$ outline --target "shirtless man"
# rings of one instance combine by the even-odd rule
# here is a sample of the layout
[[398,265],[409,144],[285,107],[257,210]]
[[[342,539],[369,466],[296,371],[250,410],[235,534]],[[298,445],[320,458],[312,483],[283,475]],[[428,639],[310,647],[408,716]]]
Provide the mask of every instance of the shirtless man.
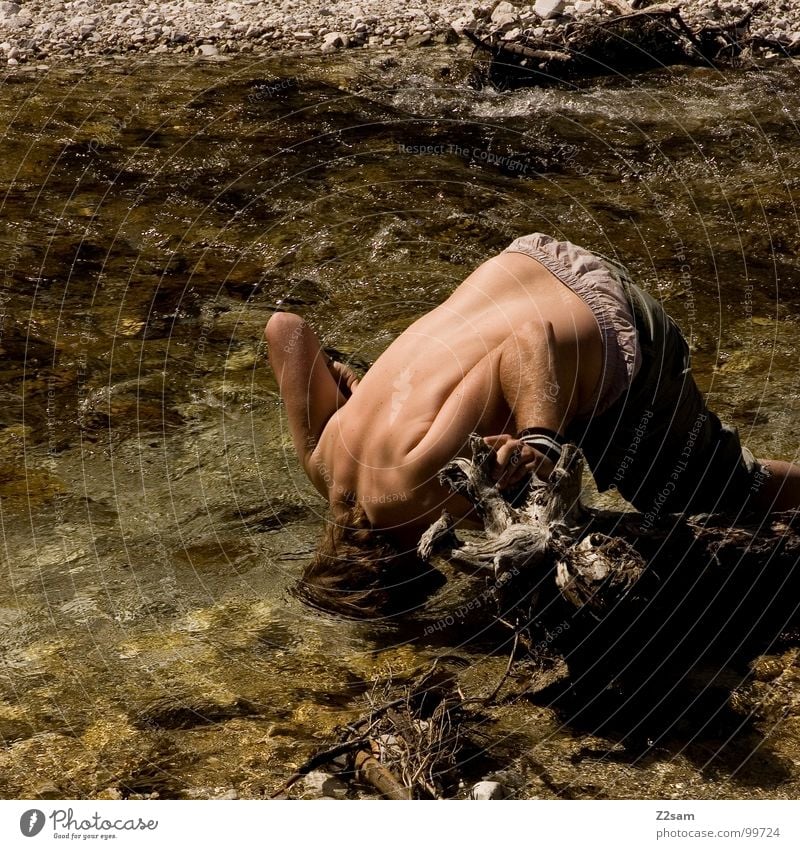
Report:
[[359,616],[404,606],[410,577],[426,572],[413,566],[415,542],[444,509],[468,523],[471,506],[439,485],[436,474],[452,457],[465,454],[468,435],[476,431],[496,450],[496,484],[510,496],[523,494],[532,474],[547,477],[565,440],[580,443],[600,489],[615,487],[646,515],[692,508],[695,512],[787,509],[800,504],[800,468],[782,461],[758,461],[704,404],[691,376],[687,343],[659,305],[631,283],[624,268],[572,244],[532,233],[481,265],[442,304],[418,319],[387,348],[360,382],[349,369],[328,359],[312,329],[299,316],[276,312],[266,327],[271,363],[278,380],[295,449],[312,483],[330,504],[333,519],[319,553],[304,575],[305,596],[324,607]]

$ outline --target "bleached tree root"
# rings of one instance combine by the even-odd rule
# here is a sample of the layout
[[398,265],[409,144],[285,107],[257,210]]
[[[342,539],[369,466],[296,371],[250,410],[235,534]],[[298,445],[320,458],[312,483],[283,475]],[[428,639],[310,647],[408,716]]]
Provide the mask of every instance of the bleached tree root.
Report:
[[[477,434],[470,436],[471,459],[457,457],[440,472],[440,481],[471,501],[485,528],[477,540],[461,541],[446,513],[423,535],[418,551],[424,559],[439,557],[495,578],[500,618],[526,635],[526,645],[544,645],[548,653],[566,656],[571,672],[595,679],[627,675],[640,679],[647,669],[662,668],[667,662],[692,666],[715,644],[732,654],[774,639],[796,621],[800,600],[800,542],[798,510],[736,521],[723,515],[663,515],[656,517],[587,508],[580,499],[583,458],[577,446],[567,444],[549,481],[534,484],[525,505],[518,510],[505,502],[490,477],[491,451]],[[558,640],[547,637],[558,629]]]

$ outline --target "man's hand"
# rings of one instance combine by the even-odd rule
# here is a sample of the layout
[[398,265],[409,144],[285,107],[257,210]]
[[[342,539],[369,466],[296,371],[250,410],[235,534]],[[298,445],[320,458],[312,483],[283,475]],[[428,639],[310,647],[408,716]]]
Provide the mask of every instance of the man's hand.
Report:
[[492,474],[498,489],[502,490],[520,481],[527,476],[535,473],[539,478],[547,479],[554,468],[554,464],[541,453],[509,434],[501,434],[484,437],[484,441],[496,452],[496,459]]
[[359,380],[355,373],[347,366],[343,363],[329,359],[327,363],[329,370],[336,381],[339,390],[345,398],[349,398],[352,394],[353,390],[357,387]]

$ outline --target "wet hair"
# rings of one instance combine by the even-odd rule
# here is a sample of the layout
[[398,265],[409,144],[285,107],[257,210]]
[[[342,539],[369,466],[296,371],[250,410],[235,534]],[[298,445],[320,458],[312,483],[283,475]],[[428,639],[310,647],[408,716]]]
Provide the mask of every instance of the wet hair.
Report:
[[327,522],[323,538],[313,559],[305,568],[302,578],[294,588],[294,593],[306,603],[318,609],[352,618],[373,618],[394,616],[415,610],[445,580],[441,573],[421,560],[414,550],[401,550],[386,533],[373,528],[362,505],[352,499],[345,512]]

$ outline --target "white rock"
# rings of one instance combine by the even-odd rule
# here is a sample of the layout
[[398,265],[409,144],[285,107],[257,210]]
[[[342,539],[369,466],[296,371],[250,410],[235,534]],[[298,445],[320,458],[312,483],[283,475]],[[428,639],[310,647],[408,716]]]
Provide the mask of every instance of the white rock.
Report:
[[216,46],[211,44],[201,44],[198,48],[201,55],[206,56],[214,56],[218,55],[218,50]]
[[475,19],[470,15],[469,16],[465,15],[456,19],[451,22],[451,28],[460,35],[466,28],[472,27],[475,23]]
[[20,29],[31,25],[32,21],[30,13],[24,9],[15,14],[11,13],[7,14],[0,13],[0,25],[10,29]]
[[543,20],[547,20],[555,17],[563,12],[565,7],[565,0],[536,0],[534,7],[535,13]]
[[237,790],[231,789],[227,791],[214,796],[211,798],[222,800],[238,800],[238,795]]
[[337,778],[321,771],[312,771],[305,776],[302,780],[302,785],[306,795],[318,798],[324,798],[345,799],[347,792],[347,786]]
[[503,785],[495,781],[480,781],[475,784],[470,792],[470,798],[474,800],[495,800],[505,798],[506,794]]
[[300,31],[298,32],[294,32],[293,35],[294,39],[301,41],[308,41],[314,39],[314,33],[307,31]]
[[507,29],[516,25],[518,21],[517,15],[507,14],[492,17],[492,24],[494,29]]
[[594,11],[595,7],[593,0],[577,0],[574,4],[576,14],[581,15]]
[[345,43],[346,36],[340,32],[331,32],[324,36],[322,43],[322,50],[331,51],[343,47]]
[[504,38],[508,40],[513,40],[519,37],[521,33],[521,29],[519,27],[515,27],[505,32]]
[[509,16],[512,20],[517,18],[517,12],[515,7],[510,2],[502,1],[492,10],[491,19],[492,23],[498,26],[502,26],[504,20],[506,23]]

